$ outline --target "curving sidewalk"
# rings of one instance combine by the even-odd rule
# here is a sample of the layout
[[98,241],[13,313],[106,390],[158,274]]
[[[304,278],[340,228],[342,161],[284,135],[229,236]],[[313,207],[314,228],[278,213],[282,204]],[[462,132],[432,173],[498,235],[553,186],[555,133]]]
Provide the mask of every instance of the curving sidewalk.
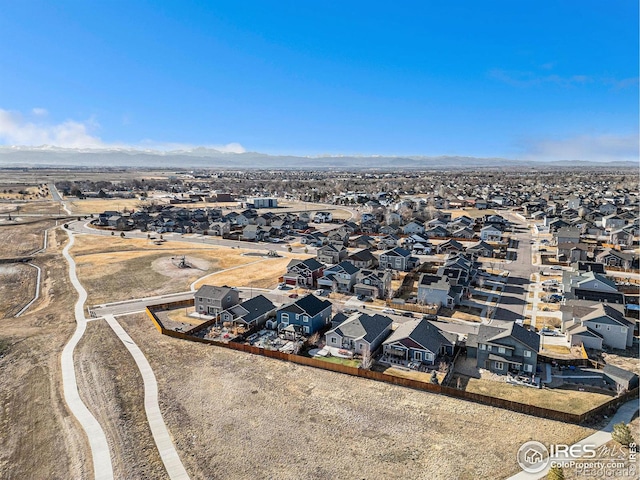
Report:
[[81,285],[76,274],[76,265],[69,252],[74,243],[73,233],[67,231],[69,242],[62,252],[69,265],[69,276],[74,287],[78,292],[79,298],[75,305],[76,330],[71,338],[62,351],[61,359],[63,390],[65,400],[69,408],[84,429],[88,438],[94,467],[94,479],[99,480],[110,480],[114,478],[110,452],[106,437],[100,425],[81,399],[78,390],[73,357],[73,351],[86,330],[86,320],[83,309],[87,296],[86,290]]
[[157,382],[151,367],[143,353],[137,345],[118,322],[113,315],[107,313],[104,317],[109,325],[131,354],[135,361],[142,376],[144,385],[144,404],[148,422],[159,453],[168,474],[172,480],[188,480],[189,477],[183,465],[175,448],[159,408]]
[[[638,410],[638,399],[636,398],[620,406],[617,411],[606,426],[602,429],[574,444],[574,446],[583,446],[588,445],[598,447],[608,442],[612,439],[611,433],[615,424],[622,422],[629,423]],[[538,480],[543,478],[550,471],[550,463],[545,469],[538,473],[530,473],[522,471],[506,479],[507,480]],[[550,458],[551,461],[564,461],[577,460],[565,454],[558,454]]]

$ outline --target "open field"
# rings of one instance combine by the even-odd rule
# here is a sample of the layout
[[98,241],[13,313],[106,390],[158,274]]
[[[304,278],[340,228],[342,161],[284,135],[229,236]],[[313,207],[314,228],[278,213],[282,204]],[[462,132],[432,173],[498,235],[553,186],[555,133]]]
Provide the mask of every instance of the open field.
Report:
[[0,319],[14,316],[17,313],[33,298],[35,292],[37,275],[36,269],[28,265],[20,263],[15,263],[11,264],[0,264],[0,296],[3,300],[0,303]]
[[43,247],[44,230],[55,225],[55,221],[49,220],[43,220],[30,223],[10,225],[6,224],[0,225],[0,256],[5,258],[23,256]]
[[[144,239],[132,239],[116,237],[106,238],[85,235],[77,238],[72,252],[78,264],[78,274],[89,295],[88,304],[92,305],[147,296],[184,291],[197,279],[212,274],[197,284],[196,288],[205,283],[210,284],[263,288],[274,287],[279,276],[284,273],[291,258],[305,258],[309,256],[285,253],[279,258],[245,255],[248,250],[168,241],[158,246]],[[179,268],[180,259],[183,255],[191,268]]]
[[50,235],[50,248],[47,254],[40,257],[39,262],[43,270],[42,298],[32,306],[29,311],[19,318],[0,319],[0,342],[8,347],[0,358],[0,423],[2,430],[0,437],[0,478],[14,479],[33,478],[89,478],[92,474],[93,469],[85,435],[62,401],[62,389],[60,381],[60,352],[75,328],[73,305],[77,297],[68,280],[67,265],[60,254],[67,237],[54,231]]
[[82,399],[101,425],[110,443],[115,478],[135,478],[166,479],[167,475],[156,447],[147,421],[144,405],[143,381],[135,361],[109,326],[105,321],[88,322],[85,334],[76,348],[75,357],[78,386]]
[[[145,315],[121,317],[121,323],[145,353],[158,379],[161,409],[179,453],[192,479],[217,478],[218,472],[225,471],[220,477],[240,479],[269,478],[287,479],[384,478],[415,478],[448,479],[502,478],[518,471],[514,456],[520,444],[528,440],[571,443],[591,433],[591,429],[532,417],[463,401],[201,344],[166,337],[157,332]],[[469,441],[474,438],[492,438],[491,444]]]
[[458,376],[462,377],[465,391],[483,394],[541,407],[579,414],[583,413],[611,399],[611,396],[605,394],[556,389],[537,389],[529,387],[508,384],[504,382],[466,377],[455,373],[454,378]]

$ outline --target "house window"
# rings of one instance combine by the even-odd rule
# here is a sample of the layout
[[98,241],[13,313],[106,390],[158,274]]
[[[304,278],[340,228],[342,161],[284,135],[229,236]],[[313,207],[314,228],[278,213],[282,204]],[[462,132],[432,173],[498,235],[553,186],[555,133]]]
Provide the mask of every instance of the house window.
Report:
[[480,344],[480,350],[486,350],[486,345],[484,344]]
[[504,368],[504,363],[502,362],[497,361],[495,362],[494,363],[494,368],[497,370],[503,370]]
[[492,346],[491,345],[487,345],[487,350],[490,351],[492,350]]
[[281,321],[285,323],[288,323],[289,321],[289,317],[288,313],[285,313],[281,314]]
[[305,326],[304,328],[303,326],[303,331],[305,334],[309,334],[310,330],[309,327]]
[[336,343],[336,338],[334,337],[331,338],[331,343],[335,343],[334,344]]
[[524,368],[523,366],[525,372],[532,372],[532,365],[526,364],[525,363]]
[[199,297],[198,300],[199,302],[203,302],[204,300],[204,298],[203,297]]
[[211,299],[208,298],[207,301],[208,305],[209,304],[211,303]]
[[528,357],[527,358],[531,357],[531,351],[527,350],[524,350],[524,357]]
[[418,351],[414,352],[414,360],[421,361],[422,359],[422,352],[416,352]]
[[310,318],[306,315],[303,315],[302,318],[303,322],[308,323],[309,319]]
[[499,347],[498,349],[498,353],[503,354],[507,351],[506,350],[504,347]]

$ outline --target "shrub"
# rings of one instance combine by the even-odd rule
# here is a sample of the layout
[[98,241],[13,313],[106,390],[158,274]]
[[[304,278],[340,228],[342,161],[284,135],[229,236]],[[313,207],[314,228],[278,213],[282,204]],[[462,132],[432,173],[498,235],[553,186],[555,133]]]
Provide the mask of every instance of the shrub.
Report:
[[612,433],[612,439],[624,446],[628,446],[635,442],[630,429],[623,421],[619,423],[614,425]]

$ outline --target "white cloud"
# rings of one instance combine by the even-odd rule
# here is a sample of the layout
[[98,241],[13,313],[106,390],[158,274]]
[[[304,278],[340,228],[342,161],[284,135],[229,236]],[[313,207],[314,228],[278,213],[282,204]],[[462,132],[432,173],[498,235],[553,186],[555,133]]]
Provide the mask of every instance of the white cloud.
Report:
[[92,132],[99,129],[100,125],[92,118],[84,122],[69,120],[56,124],[45,122],[49,112],[43,108],[33,108],[29,119],[25,118],[22,113],[0,109],[0,145],[23,146],[39,146],[46,145],[67,148],[78,148],[107,149],[111,148],[141,150],[156,150],[160,151],[179,150],[190,151],[203,148],[215,150],[226,153],[242,153],[246,151],[240,143],[232,143],[217,145],[208,145],[202,146],[187,144],[159,142],[148,140],[144,140],[137,144],[109,143],[104,142]]
[[[104,146],[103,142],[97,137],[90,134],[89,129],[93,126],[93,122],[84,123],[68,120],[58,124],[48,124],[42,121],[28,121],[19,113],[0,109],[0,141],[5,144],[30,146],[49,145],[68,148],[99,147]],[[31,112],[39,118],[47,111],[38,107]]]
[[624,135],[607,135],[583,135],[565,138],[533,140],[524,143],[525,159],[537,161],[572,160],[599,161],[630,161],[637,162],[640,154],[638,134]]

